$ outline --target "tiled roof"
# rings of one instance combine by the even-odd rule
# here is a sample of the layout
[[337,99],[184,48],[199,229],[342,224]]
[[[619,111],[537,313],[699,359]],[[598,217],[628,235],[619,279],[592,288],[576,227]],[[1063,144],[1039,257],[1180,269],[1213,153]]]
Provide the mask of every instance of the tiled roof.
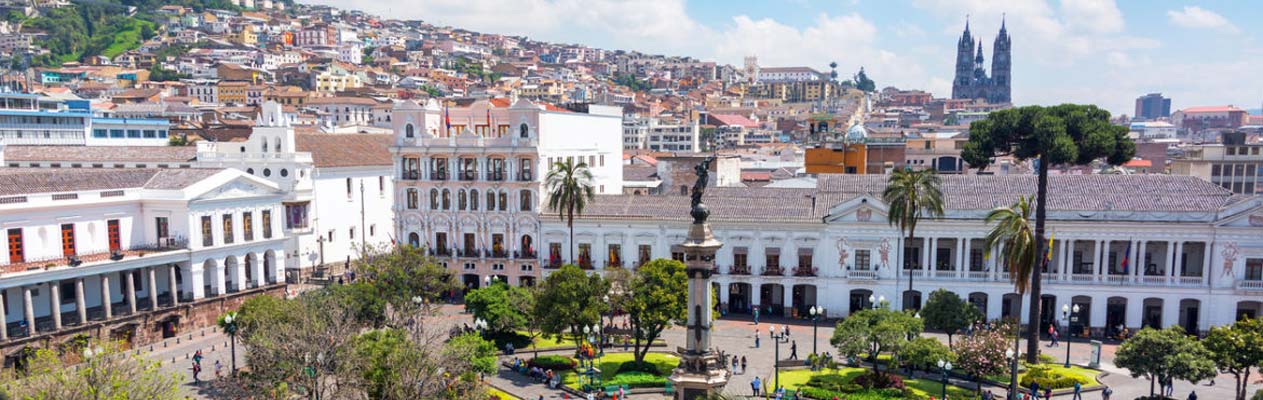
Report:
[[623,165],[623,181],[647,181],[658,180],[654,176],[657,172],[657,168],[652,166],[634,165]]
[[31,162],[46,161],[69,162],[159,162],[182,163],[193,161],[196,155],[196,147],[192,146],[50,146],[28,145],[12,145],[3,147],[5,162]]
[[203,180],[224,170],[217,168],[195,168],[193,169],[166,169],[160,170],[145,184],[145,188],[150,189],[168,190],[181,189]]
[[143,169],[88,169],[66,168],[49,169],[13,168],[0,168],[0,196],[24,195],[46,193],[59,193],[100,190],[115,190],[137,188],[164,190],[182,189],[209,177],[224,170],[220,168],[164,169],[147,168]]
[[373,99],[362,97],[314,97],[307,100],[307,105],[323,105],[327,104],[332,105],[341,105],[345,104],[371,106],[377,104]]
[[296,134],[296,147],[298,151],[311,153],[316,167],[377,166],[394,164],[389,149],[393,142],[393,135],[379,134]]

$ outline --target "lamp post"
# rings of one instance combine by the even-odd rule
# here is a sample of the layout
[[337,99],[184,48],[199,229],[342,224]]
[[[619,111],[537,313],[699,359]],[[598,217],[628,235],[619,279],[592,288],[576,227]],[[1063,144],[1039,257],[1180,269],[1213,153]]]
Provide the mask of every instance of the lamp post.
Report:
[[488,324],[486,321],[480,318],[476,318],[474,322],[474,327],[478,330],[480,337],[484,337],[484,330],[487,328]]
[[223,329],[225,333],[230,336],[231,349],[230,351],[231,373],[235,376],[237,369],[235,362],[235,336],[237,332],[237,312],[228,312],[223,319],[224,323]]
[[1063,304],[1062,310],[1063,312],[1063,317],[1066,322],[1066,328],[1067,334],[1066,341],[1066,356],[1064,365],[1065,369],[1070,367],[1070,349],[1072,329],[1070,329],[1070,316],[1079,314],[1080,308],[1078,304],[1071,306],[1067,304]]
[[1012,400],[1016,400],[1017,370],[1017,358],[1014,349],[1006,349],[1005,352],[1006,357],[1010,360],[1011,376],[1007,399]]
[[942,393],[940,398],[947,398],[946,390],[946,386],[948,382],[948,374],[952,368],[952,364],[941,359],[936,362],[942,373]]
[[809,310],[813,324],[813,349],[812,353],[813,355],[817,354],[817,322],[825,313],[824,307],[812,306]]
[[774,341],[774,359],[775,379],[773,391],[780,389],[779,380],[779,346],[781,343],[781,339],[788,339],[784,334],[777,334],[777,330],[774,325],[768,326],[769,336]]

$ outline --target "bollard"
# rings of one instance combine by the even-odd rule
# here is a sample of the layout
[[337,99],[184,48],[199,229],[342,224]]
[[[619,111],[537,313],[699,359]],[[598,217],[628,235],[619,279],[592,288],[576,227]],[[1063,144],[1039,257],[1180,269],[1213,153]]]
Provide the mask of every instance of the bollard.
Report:
[[176,338],[176,343],[179,344],[181,343],[181,338],[177,337]]
[[168,342],[166,341],[161,342],[163,343],[163,347],[166,348],[168,347]]
[[151,352],[154,351],[154,346],[151,344],[149,347],[149,351]]

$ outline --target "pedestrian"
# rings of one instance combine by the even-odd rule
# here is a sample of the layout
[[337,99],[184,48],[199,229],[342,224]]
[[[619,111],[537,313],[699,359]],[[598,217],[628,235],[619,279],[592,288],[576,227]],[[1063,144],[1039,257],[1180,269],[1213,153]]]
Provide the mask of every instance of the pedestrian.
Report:
[[759,317],[760,311],[759,313],[759,308],[755,308],[753,311],[753,315],[754,323],[757,326],[759,323]]
[[1044,398],[1047,400],[1052,400],[1052,391],[1051,387],[1048,387],[1044,389]]
[[994,394],[990,391],[988,391],[983,394],[982,399],[983,400],[994,400]]
[[798,360],[796,341],[792,341],[791,344],[791,349],[790,359],[793,360]]
[[1197,396],[1195,392],[1195,391],[1191,392],[1187,398],[1189,400],[1197,400],[1198,397]]
[[1058,335],[1057,331],[1053,325],[1049,325],[1049,334],[1051,341],[1049,347],[1059,347],[1058,340]]
[[759,396],[759,390],[761,386],[761,380],[756,376],[751,383],[752,390],[753,394],[753,396]]
[[760,341],[759,332],[756,328],[754,335],[754,346],[756,349],[760,347]]
[[741,370],[743,375],[746,371],[747,367],[747,361],[744,355],[741,358]]
[[538,400],[545,400],[544,395],[540,395],[538,398]]
[[1082,400],[1082,387],[1080,383],[1079,382],[1075,382],[1073,389],[1073,396],[1071,400]]
[[739,365],[739,359],[737,355],[733,355],[732,360],[732,369],[734,373],[736,372]]
[[1113,389],[1107,386],[1102,392],[1102,400],[1110,400],[1110,398],[1113,393]]
[[199,375],[201,371],[200,363],[194,362],[191,369],[193,378],[196,384],[200,383],[200,380]]
[[514,354],[514,347],[512,343],[511,342],[505,344],[506,350],[506,355],[510,355]]
[[203,358],[202,352],[199,348],[195,353],[192,359],[195,364],[199,364],[200,366],[201,361]]
[[216,359],[214,366],[216,379],[218,379],[222,377],[222,365],[220,361]]
[[630,338],[626,337],[624,337],[623,345],[623,349],[625,352],[629,350],[630,342]]
[[1030,387],[1030,392],[1032,396],[1033,397],[1037,398],[1039,396],[1040,390],[1040,386],[1037,381],[1032,380]]
[[789,330],[789,326],[787,325],[782,325],[783,328],[782,331],[784,337],[788,338],[790,333]]

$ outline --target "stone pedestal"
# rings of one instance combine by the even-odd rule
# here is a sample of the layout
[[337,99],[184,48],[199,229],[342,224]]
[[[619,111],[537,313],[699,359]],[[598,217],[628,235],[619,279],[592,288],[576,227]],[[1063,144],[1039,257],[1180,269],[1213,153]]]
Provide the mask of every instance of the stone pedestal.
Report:
[[681,247],[685,256],[688,279],[688,315],[686,347],[677,349],[681,356],[681,363],[669,379],[674,387],[676,400],[691,400],[722,391],[729,378],[729,371],[725,368],[726,362],[710,349],[710,328],[713,310],[711,291],[711,276],[715,253],[723,244],[715,239],[708,225],[704,221],[690,226],[688,237]]

